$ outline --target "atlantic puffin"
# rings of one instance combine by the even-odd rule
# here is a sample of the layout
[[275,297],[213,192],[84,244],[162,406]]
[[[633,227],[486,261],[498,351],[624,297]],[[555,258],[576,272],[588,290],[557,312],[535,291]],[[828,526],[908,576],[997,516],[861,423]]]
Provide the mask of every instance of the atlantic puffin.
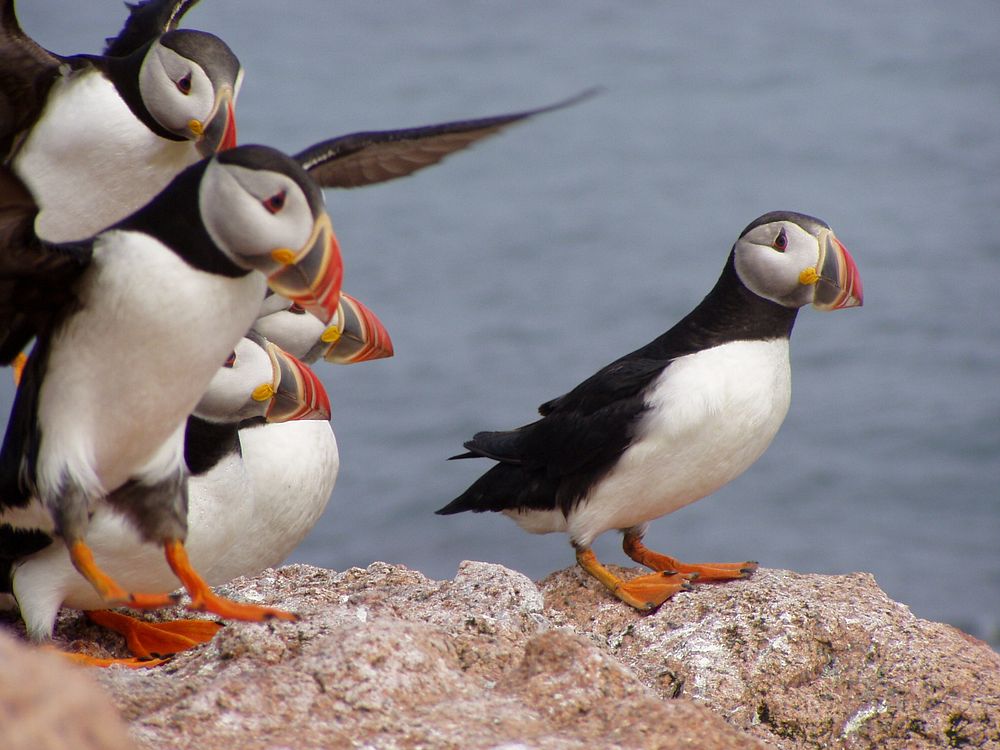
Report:
[[183,14],[196,3],[185,0],[151,0],[130,6],[130,17],[117,37],[109,39],[103,55],[74,54],[66,57],[47,51],[24,33],[15,15],[13,0],[0,1],[0,148],[0,156],[28,186],[40,208],[36,229],[40,238],[57,243],[89,237],[141,207],[163,189],[178,172],[208,155],[236,144],[234,105],[243,78],[240,62],[223,40],[206,32],[176,28]]
[[394,356],[394,350],[388,331],[371,309],[359,300],[342,291],[337,310],[328,325],[307,314],[304,309],[280,295],[269,294],[262,305],[259,316],[253,325],[253,331],[271,341],[280,342],[281,347],[298,359],[310,364],[321,358],[335,364],[349,364]]
[[[330,417],[330,404],[324,388],[308,366],[254,333],[242,339],[214,377],[186,424],[184,446],[185,461],[190,471],[186,545],[192,564],[211,586],[219,585],[239,575],[250,575],[274,563],[276,555],[258,534],[279,511],[265,506],[273,499],[256,493],[240,442],[241,429],[267,431],[289,420],[316,420],[326,424]],[[197,639],[189,631],[214,633],[210,622],[191,620],[187,629],[172,621],[166,633],[160,625],[138,622],[124,616],[101,611],[106,604],[94,588],[77,572],[64,545],[51,544],[21,559],[8,561],[0,589],[12,592],[30,638],[39,642],[51,638],[54,621],[60,606],[90,611],[93,619],[125,634],[136,656],[146,659],[175,652],[180,647],[164,645],[164,640],[178,644]],[[87,539],[97,561],[107,573],[127,589],[169,591],[177,587],[177,579],[155,546],[147,544],[135,527],[108,505],[100,505],[90,518]],[[239,543],[246,535],[254,539],[254,544]]]
[[[96,565],[87,542],[88,517],[102,506],[122,515],[146,541],[162,546],[169,565],[192,597],[189,607],[236,619],[293,618],[288,612],[230,602],[213,594],[191,565],[185,550],[188,473],[184,463],[185,423],[216,371],[253,322],[268,285],[327,322],[337,308],[343,265],[321,190],[292,158],[262,145],[226,150],[185,170],[145,207],[87,241],[57,244],[41,241],[32,230],[36,208],[28,191],[11,171],[0,171],[0,363],[8,363],[33,335],[37,339],[20,382],[0,455],[0,508],[3,523],[15,529],[61,535],[75,567],[95,588],[107,606],[156,607],[174,601],[164,594],[132,594]],[[2,552],[5,559],[19,559],[39,547],[40,536],[22,535]]]
[[[621,600],[641,611],[655,608],[691,582],[747,577],[757,566],[755,562],[687,564],[648,549],[641,543],[648,523],[716,491],[749,468],[772,442],[790,406],[789,338],[799,307],[809,304],[822,311],[862,305],[862,284],[854,261],[825,222],[794,212],[771,212],[756,219],[740,234],[714,287],[698,306],[662,336],[609,364],[564,395],[541,405],[539,420],[510,431],[480,432],[464,444],[467,452],[452,458],[484,457],[498,462],[465,491],[436,513],[500,511],[532,533],[568,532],[579,565]],[[623,550],[635,561],[658,572],[625,581],[599,563],[590,546],[598,535],[613,528],[623,532]]]
[[[193,563],[210,585],[219,585],[238,576],[253,575],[286,559],[318,522],[335,487],[340,465],[338,445],[330,421],[329,401],[320,382],[306,365],[261,335],[251,331],[226,364],[233,370],[220,369],[188,424],[185,445],[186,460],[191,469],[188,548]],[[66,590],[63,605],[87,609],[89,618],[124,635],[137,660],[115,660],[109,663],[153,667],[157,659],[209,640],[219,627],[211,621],[191,620],[151,623],[106,610],[95,610],[95,595],[73,568],[65,552],[57,548],[44,560],[27,560],[16,569],[15,576],[28,589],[48,593],[59,581]],[[110,513],[91,519],[91,532],[97,557],[126,562],[135,588],[155,589],[169,586],[170,571],[156,560],[155,553]],[[303,348],[314,352],[330,345],[321,339],[326,329],[313,315],[290,312],[277,333],[298,344],[311,334],[316,340]],[[375,314],[365,308],[374,325],[345,333],[361,339],[351,362],[386,356],[383,343],[389,340]],[[377,343],[367,341],[366,334],[379,330]],[[268,372],[278,380],[257,383]],[[238,544],[240,538],[253,538],[254,544]],[[59,560],[58,570],[52,569],[52,557]],[[296,389],[281,391],[294,382]],[[143,575],[141,587],[134,575]],[[270,355],[272,366],[260,352]]]

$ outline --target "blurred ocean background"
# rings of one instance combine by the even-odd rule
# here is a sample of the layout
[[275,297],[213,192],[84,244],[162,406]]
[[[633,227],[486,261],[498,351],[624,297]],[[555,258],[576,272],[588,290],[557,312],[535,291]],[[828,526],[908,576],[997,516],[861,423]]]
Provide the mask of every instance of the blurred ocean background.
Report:
[[[431,513],[463,490],[489,462],[446,462],[476,430],[512,427],[530,421],[538,404],[566,391],[599,367],[658,335],[694,306],[712,286],[740,229],[762,212],[790,208],[826,219],[857,260],[865,286],[865,307],[826,315],[803,309],[792,342],[794,395],[790,414],[770,450],[745,475],[713,496],[652,524],[646,543],[687,561],[759,559],[764,566],[823,573],[872,572],[885,590],[919,616],[951,623],[1000,644],[1000,4],[990,0],[799,3],[562,1],[501,3],[449,0],[401,3],[360,0],[203,0],[183,24],[221,35],[241,59],[247,72],[237,111],[240,143],[263,142],[293,152],[332,135],[496,114],[546,105],[598,84],[601,96],[524,124],[415,176],[382,186],[326,194],[346,261],[345,289],[372,306],[393,335],[396,358],[352,367],[317,366],[331,394],[343,466],[328,512],[292,559],[341,570],[379,560],[406,564],[432,577],[451,577],[463,558],[499,562],[537,579],[574,562],[565,535],[529,536],[499,515],[436,517]],[[17,9],[27,33],[56,53],[98,52],[125,20],[123,3],[20,0]],[[616,533],[603,536],[595,549],[606,562],[625,564]],[[0,378],[9,405],[10,380]]]

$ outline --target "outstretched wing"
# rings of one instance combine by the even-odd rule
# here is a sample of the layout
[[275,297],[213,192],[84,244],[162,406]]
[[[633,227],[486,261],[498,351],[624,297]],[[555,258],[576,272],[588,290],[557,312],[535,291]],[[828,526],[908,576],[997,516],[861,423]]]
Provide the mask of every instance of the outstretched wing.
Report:
[[44,332],[67,306],[75,302],[74,283],[88,266],[92,251],[90,243],[51,244],[40,240],[34,232],[34,222],[38,209],[29,191],[15,174],[5,167],[0,167],[0,364],[8,365],[34,336]]
[[177,27],[185,13],[199,1],[197,0],[143,0],[136,3],[126,3],[129,9],[129,16],[124,26],[117,36],[107,38],[104,55],[117,57],[129,55],[153,39]]
[[368,185],[403,177],[439,162],[450,154],[463,149],[512,125],[534,116],[573,105],[595,94],[597,90],[591,89],[564,101],[537,109],[485,118],[451,122],[399,130],[360,132],[337,137],[311,146],[294,157],[322,187],[350,188]]
[[0,159],[6,159],[10,154],[16,135],[36,119],[44,106],[48,91],[57,73],[61,61],[59,57],[44,49],[22,31],[16,16],[13,0],[1,0],[0,5]]

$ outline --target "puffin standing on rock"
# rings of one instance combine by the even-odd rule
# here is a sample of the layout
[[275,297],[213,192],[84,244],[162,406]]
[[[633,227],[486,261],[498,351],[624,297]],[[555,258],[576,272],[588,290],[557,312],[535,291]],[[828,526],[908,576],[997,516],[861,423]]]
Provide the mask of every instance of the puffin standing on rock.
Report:
[[151,203],[91,239],[74,243],[52,244],[39,240],[32,229],[37,207],[13,173],[0,171],[0,362],[8,363],[33,336],[37,339],[19,386],[0,457],[0,548],[6,561],[19,559],[43,546],[46,534],[61,535],[76,569],[92,584],[106,606],[157,607],[174,603],[174,596],[129,592],[98,566],[87,543],[88,518],[99,506],[118,512],[147,542],[162,546],[169,566],[191,596],[190,608],[234,619],[295,618],[282,610],[236,603],[215,595],[191,565],[186,552],[188,474],[184,460],[185,424],[219,367],[253,323],[268,285],[327,322],[338,305],[343,266],[321,191],[294,159],[262,145],[226,150],[181,172]]
[[[862,305],[862,285],[855,263],[826,222],[793,212],[772,212],[757,218],[741,233],[714,288],[695,309],[659,338],[606,366],[565,395],[540,406],[541,419],[512,431],[480,432],[464,445],[468,452],[453,458],[485,457],[498,462],[460,496],[436,513],[500,511],[531,533],[568,532],[579,565],[624,602],[639,610],[651,610],[694,582],[744,578],[758,566],[755,562],[688,564],[645,548],[641,541],[649,522],[717,491],[752,465],[770,444],[785,417],[790,403],[789,337],[799,308],[809,304],[823,311]],[[623,549],[631,559],[658,572],[625,581],[599,563],[590,546],[598,535],[613,528],[624,532]]]
[[[255,334],[250,334],[237,345],[186,422],[184,453],[189,472],[186,548],[192,564],[211,586],[220,585],[240,575],[252,575],[284,558],[288,545],[297,543],[305,531],[270,522],[288,512],[272,506],[283,504],[271,495],[258,492],[240,442],[244,431],[259,433],[264,444],[281,442],[280,425],[293,420],[314,420],[323,425],[330,417],[330,404],[323,386],[308,366]],[[36,641],[49,639],[59,607],[87,610],[90,618],[125,635],[134,655],[142,659],[167,655],[205,640],[218,629],[214,622],[196,619],[153,624],[103,609],[106,605],[99,594],[75,568],[64,545],[54,543],[22,558],[6,561],[9,570],[1,571],[0,590],[12,591],[29,636]],[[136,527],[109,505],[99,505],[89,519],[87,540],[96,560],[111,577],[128,590],[174,590],[178,580],[155,547],[145,542]],[[256,470],[267,472],[270,453],[261,450],[253,459],[266,464]],[[303,500],[291,492],[283,503],[296,508]],[[254,539],[253,545],[239,542],[245,536]],[[131,660],[112,660],[129,666]],[[149,666],[148,660],[136,665]]]

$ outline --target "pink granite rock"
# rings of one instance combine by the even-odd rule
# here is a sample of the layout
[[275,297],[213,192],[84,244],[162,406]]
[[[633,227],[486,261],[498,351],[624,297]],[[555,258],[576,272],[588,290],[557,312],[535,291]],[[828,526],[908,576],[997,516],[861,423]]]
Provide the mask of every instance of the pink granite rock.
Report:
[[[176,657],[165,666],[139,672],[115,668],[94,673],[128,722],[139,747],[258,748],[364,747],[379,748],[788,748],[1000,748],[1000,655],[952,627],[916,619],[905,607],[889,600],[868,575],[821,576],[762,569],[749,580],[700,587],[677,596],[652,615],[634,613],[576,568],[557,572],[538,585],[503,566],[466,562],[452,581],[435,581],[402,567],[380,563],[339,573],[297,564],[233,582],[222,591],[236,598],[291,609],[303,615],[300,623],[229,623],[211,643]],[[64,613],[57,632],[61,640],[104,655],[124,654],[120,637],[102,632],[75,613]]]
[[662,698],[686,697],[717,712],[732,724],[782,748],[881,748],[1000,747],[1000,656],[987,645],[950,626],[917,619],[905,606],[890,600],[867,573],[838,576],[804,575],[775,570],[760,570],[749,580],[695,587],[693,592],[679,594],[651,615],[641,615],[619,606],[597,583],[576,569],[555,573],[542,583],[551,623],[569,625],[630,668]]

